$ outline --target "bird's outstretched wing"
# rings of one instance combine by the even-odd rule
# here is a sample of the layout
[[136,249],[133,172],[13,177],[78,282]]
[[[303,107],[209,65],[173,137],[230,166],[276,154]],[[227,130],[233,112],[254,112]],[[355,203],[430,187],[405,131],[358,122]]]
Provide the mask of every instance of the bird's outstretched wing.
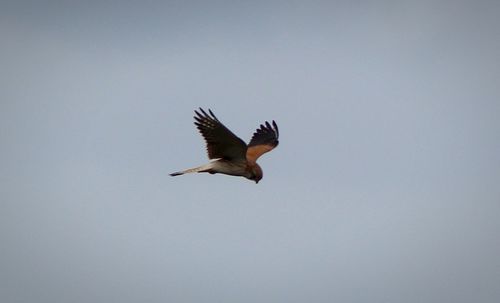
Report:
[[209,108],[209,115],[201,108],[199,108],[199,112],[195,110],[196,116],[194,116],[195,122],[194,122],[200,132],[206,141],[208,157],[211,159],[223,158],[229,160],[243,160],[245,159],[247,147],[244,141],[234,134],[219,121]]
[[247,147],[246,156],[248,162],[255,163],[258,158],[263,154],[270,151],[275,148],[278,144],[279,132],[278,127],[275,121],[273,119],[272,125],[266,121],[264,126],[261,124],[254,134],[250,142]]

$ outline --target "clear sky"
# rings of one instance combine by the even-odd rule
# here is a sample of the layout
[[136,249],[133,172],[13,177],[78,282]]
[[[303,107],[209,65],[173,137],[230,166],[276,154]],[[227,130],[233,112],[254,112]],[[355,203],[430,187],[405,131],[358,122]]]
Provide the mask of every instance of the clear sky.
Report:
[[[0,302],[312,302],[500,302],[500,2],[496,1],[135,1],[82,1],[71,5],[60,1],[2,1],[0,8]],[[222,122],[247,142],[260,122],[275,119],[280,127],[280,146],[259,160],[265,175],[258,185],[246,179],[219,175],[194,174],[172,178],[167,173],[206,163],[205,145],[193,124],[193,110],[199,107],[211,108]]]

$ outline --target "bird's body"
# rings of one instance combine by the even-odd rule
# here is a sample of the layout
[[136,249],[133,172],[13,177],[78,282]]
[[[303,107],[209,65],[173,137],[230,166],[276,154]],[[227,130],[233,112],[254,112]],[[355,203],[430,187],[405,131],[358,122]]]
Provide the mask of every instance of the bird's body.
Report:
[[239,162],[222,159],[215,159],[204,165],[197,167],[185,170],[180,172],[172,173],[171,176],[175,176],[180,175],[187,173],[200,172],[206,172],[212,174],[218,173],[236,176],[250,176],[250,169],[245,162]]
[[195,124],[206,141],[208,154],[210,162],[201,166],[170,174],[176,176],[188,173],[199,172],[206,172],[212,174],[218,173],[235,176],[241,176],[254,181],[258,183],[263,175],[261,167],[255,161],[263,154],[275,148],[278,144],[279,131],[276,123],[272,120],[272,125],[267,121],[257,129],[248,145],[245,142],[235,135],[218,120],[210,109],[209,111],[210,115],[200,108],[200,112],[196,111]]

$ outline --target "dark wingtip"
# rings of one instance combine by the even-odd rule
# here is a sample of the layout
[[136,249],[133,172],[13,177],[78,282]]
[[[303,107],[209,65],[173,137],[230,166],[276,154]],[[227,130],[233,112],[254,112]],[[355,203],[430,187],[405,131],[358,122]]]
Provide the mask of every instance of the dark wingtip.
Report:
[[202,113],[206,116],[208,116],[208,115],[205,111],[205,109],[204,111],[201,107],[199,108]]
[[276,122],[275,121],[274,119],[272,122],[272,124],[274,129],[276,133],[277,137],[279,137],[279,130]]
[[[208,109],[208,114],[203,108],[199,107],[198,110],[194,110],[195,114],[200,118],[206,118],[213,119],[218,121],[217,117],[215,115],[211,110],[212,109]],[[196,116],[195,117],[196,119]]]
[[[196,119],[199,117],[202,118],[200,117],[204,117],[200,114],[201,113],[196,110],[194,110],[194,113],[197,115],[193,117]],[[201,108],[200,109],[201,111]]]
[[172,176],[176,176],[181,175],[183,174],[180,172],[175,172],[168,175]]
[[217,120],[216,116],[214,114],[211,110],[212,109],[208,109],[209,112],[212,117],[216,120]]

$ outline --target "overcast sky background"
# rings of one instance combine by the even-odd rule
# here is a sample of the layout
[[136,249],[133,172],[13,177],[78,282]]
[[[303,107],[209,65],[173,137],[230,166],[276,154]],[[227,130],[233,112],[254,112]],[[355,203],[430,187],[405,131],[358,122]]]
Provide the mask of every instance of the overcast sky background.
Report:
[[[500,1],[249,1],[79,2],[70,5],[55,1],[3,1],[0,5],[0,302],[453,302],[500,302]],[[193,125],[193,110],[198,107],[211,108],[222,122],[247,142],[262,121],[275,119],[280,127],[280,146],[259,160],[265,176],[258,185],[243,178],[200,174],[171,178],[167,173],[206,163],[204,142]]]

